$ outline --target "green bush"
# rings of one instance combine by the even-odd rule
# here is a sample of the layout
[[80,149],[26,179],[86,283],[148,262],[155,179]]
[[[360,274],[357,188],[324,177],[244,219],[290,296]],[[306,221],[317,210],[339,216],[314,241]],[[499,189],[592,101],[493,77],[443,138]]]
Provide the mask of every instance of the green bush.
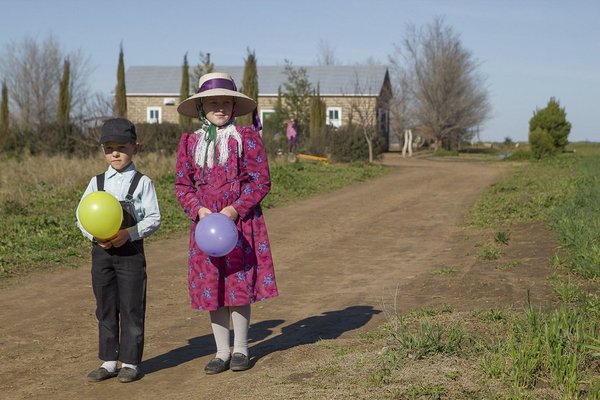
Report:
[[520,150],[515,150],[511,155],[505,158],[505,160],[511,161],[530,160],[532,157],[532,153],[530,150],[524,149],[518,149]]
[[[367,143],[358,126],[349,125],[342,128],[336,129],[331,132],[331,157],[334,161],[341,162],[368,161],[369,157]],[[384,150],[385,144],[383,137],[377,136],[373,142],[373,155],[376,159]]]
[[545,156],[550,156],[556,153],[556,149],[554,145],[553,140],[551,136],[547,131],[543,129],[538,127],[533,130],[529,135],[529,142],[531,147],[531,151],[534,158],[538,160]]
[[568,138],[571,128],[571,124],[567,121],[565,109],[560,107],[559,103],[555,98],[551,98],[546,107],[535,112],[529,123],[529,131],[530,133],[539,128],[545,131],[550,135],[553,146],[557,149],[562,150],[565,148],[568,143]]

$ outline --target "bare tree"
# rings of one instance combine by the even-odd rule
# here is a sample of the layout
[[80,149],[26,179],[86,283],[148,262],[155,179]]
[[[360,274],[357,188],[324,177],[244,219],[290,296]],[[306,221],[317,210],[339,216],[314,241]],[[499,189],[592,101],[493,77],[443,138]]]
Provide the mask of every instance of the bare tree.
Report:
[[451,27],[445,26],[443,19],[438,18],[424,29],[419,30],[411,25],[401,46],[396,46],[394,55],[389,58],[399,80],[397,85],[401,86],[404,98],[400,100],[400,104],[408,98],[415,104],[405,103],[406,109],[399,108],[400,114],[404,115],[405,120],[418,125],[425,131],[429,130],[440,145],[448,149],[459,147],[461,141],[469,139],[474,127],[479,125],[489,117],[490,108],[485,80],[478,72],[479,65],[473,58],[471,52],[465,49],[459,36]]
[[74,115],[82,111],[81,102],[83,97],[89,96],[86,80],[88,73],[87,61],[79,50],[65,55],[55,38],[51,34],[41,42],[28,36],[20,42],[12,42],[7,45],[0,59],[0,71],[4,77],[8,88],[11,105],[11,114],[17,124],[26,129],[32,129],[55,121],[58,98],[59,84],[61,79],[63,59],[69,58],[70,62],[72,105]]
[[378,110],[384,108],[388,108],[384,105],[378,104],[376,99],[371,96],[367,96],[368,93],[372,92],[373,82],[361,82],[357,74],[354,83],[355,88],[350,105],[350,110],[351,114],[349,118],[355,126],[357,126],[364,138],[368,147],[369,163],[374,162],[374,145],[377,138],[381,133],[377,126],[379,114]]
[[316,61],[317,65],[322,66],[335,65],[339,64],[339,63],[335,56],[335,49],[327,42],[322,39],[319,43],[317,57]]

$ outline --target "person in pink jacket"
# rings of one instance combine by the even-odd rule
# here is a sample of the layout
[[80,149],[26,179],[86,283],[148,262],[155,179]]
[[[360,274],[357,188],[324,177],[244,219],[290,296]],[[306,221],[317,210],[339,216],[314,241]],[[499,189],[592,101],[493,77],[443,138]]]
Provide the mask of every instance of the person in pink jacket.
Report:
[[287,121],[286,134],[288,142],[288,150],[290,153],[294,151],[296,145],[298,132],[298,128],[297,123],[295,119],[292,119]]
[[[226,370],[241,371],[249,368],[248,334],[252,303],[274,297],[278,295],[268,234],[260,202],[269,193],[271,185],[268,161],[261,137],[255,101],[238,91],[232,78],[227,74],[215,72],[200,77],[198,91],[179,105],[177,109],[180,114],[200,119],[202,126],[196,132],[182,134],[177,153],[175,189],[177,199],[191,221],[188,266],[189,295],[193,309],[209,311],[217,350],[216,355],[205,367],[205,374],[216,374]],[[235,248],[225,256],[215,257],[205,254],[196,244],[195,231],[198,221],[211,213],[222,213],[236,223],[239,237]],[[254,126],[242,127],[234,125],[235,117],[253,112]],[[230,351],[230,319],[234,330],[233,352]]]

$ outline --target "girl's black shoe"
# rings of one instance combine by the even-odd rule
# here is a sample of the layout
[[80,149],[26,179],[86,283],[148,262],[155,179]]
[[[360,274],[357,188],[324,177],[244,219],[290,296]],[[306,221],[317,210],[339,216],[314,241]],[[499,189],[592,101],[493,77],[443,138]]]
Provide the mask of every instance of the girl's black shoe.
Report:
[[232,356],[230,364],[230,369],[233,371],[243,371],[249,369],[249,357],[241,353],[234,353]]
[[217,374],[225,371],[229,368],[230,364],[230,360],[224,361],[219,358],[214,358],[206,365],[204,369],[205,373],[209,375],[213,374]]

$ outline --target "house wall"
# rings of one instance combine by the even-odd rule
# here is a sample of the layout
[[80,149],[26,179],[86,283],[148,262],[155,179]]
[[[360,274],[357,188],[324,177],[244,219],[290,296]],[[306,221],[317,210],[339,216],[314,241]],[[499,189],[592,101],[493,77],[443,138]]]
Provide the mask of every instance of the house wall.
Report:
[[[146,122],[147,118],[147,107],[156,107],[161,108],[162,118],[162,122],[179,123],[179,115],[176,110],[179,100],[175,98],[175,105],[165,105],[165,99],[172,99],[172,97],[158,96],[127,96],[127,113],[128,117],[134,124]],[[368,107],[372,109],[376,104],[376,98],[372,97],[359,98],[351,96],[340,97],[328,96],[321,96],[322,99],[325,103],[327,107],[341,107],[342,111],[342,125],[349,124],[352,106],[355,103],[361,107]],[[276,95],[271,97],[259,97],[259,111],[266,109],[274,109],[277,99]],[[373,123],[375,123],[375,114],[373,111]]]
[[[147,121],[147,107],[157,107],[161,109],[162,118],[162,122],[179,123],[179,115],[176,110],[179,100],[177,97],[161,96],[127,96],[127,113],[128,119],[134,123],[143,123]],[[174,99],[176,102],[172,105],[166,105],[164,101],[168,99]]]
[[[373,111],[377,101],[375,97],[370,97],[340,96],[321,96],[322,99],[327,107],[340,107],[342,110],[342,126],[349,124],[353,103],[360,107],[368,108]],[[271,96],[269,97],[259,97],[259,112],[266,109],[273,110],[277,100],[277,96]],[[374,110],[372,113],[374,124],[376,121],[376,114]],[[354,116],[354,120],[356,121],[356,116]]]

